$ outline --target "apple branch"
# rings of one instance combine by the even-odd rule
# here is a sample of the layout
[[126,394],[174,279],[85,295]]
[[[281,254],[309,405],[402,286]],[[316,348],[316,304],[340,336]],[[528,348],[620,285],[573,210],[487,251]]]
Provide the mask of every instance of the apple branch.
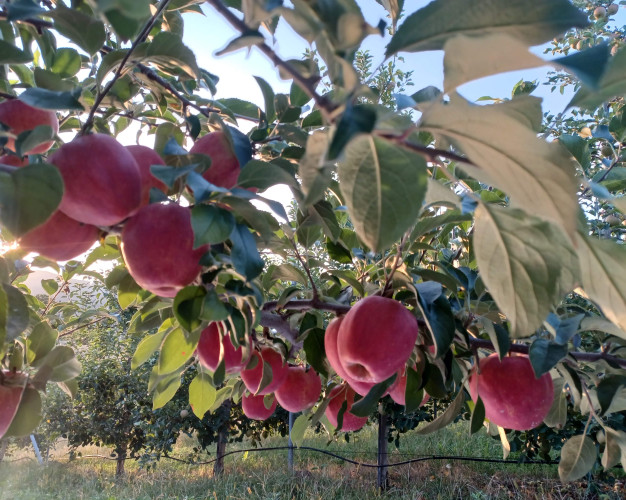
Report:
[[[410,142],[407,138],[406,132],[400,135],[388,132],[376,131],[375,134],[423,156],[431,163],[436,163],[439,158],[445,158],[452,161],[476,166],[475,164],[468,159],[458,154],[442,149],[433,148]],[[408,132],[412,131],[414,129],[409,129]]]
[[[314,100],[327,121],[331,122],[331,114],[338,107],[327,98],[319,94],[316,89],[318,81],[318,78],[308,78],[304,76],[288,62],[280,58],[268,44],[264,43],[255,46],[271,60],[274,65],[281,68],[291,75],[294,80],[310,98]],[[221,0],[207,0],[207,2],[216,10],[234,27],[242,33],[250,32],[250,28],[240,19],[225,6]]]
[[171,0],[161,0],[155,12],[145,25],[142,30],[136,38],[120,63],[111,79],[101,91],[98,90],[94,103],[90,110],[89,114],[86,121],[81,130],[81,134],[84,134],[92,127],[95,114],[97,109],[103,100],[110,91],[115,83],[121,76],[125,66],[130,59],[133,52],[140,44],[144,42],[155,23]]

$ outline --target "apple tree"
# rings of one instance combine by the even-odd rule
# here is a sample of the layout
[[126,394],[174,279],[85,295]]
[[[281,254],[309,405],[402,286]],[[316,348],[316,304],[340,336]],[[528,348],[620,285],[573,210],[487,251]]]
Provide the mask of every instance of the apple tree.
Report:
[[[607,207],[619,220],[625,207],[621,182],[626,56],[619,37],[599,44],[604,25],[620,8],[607,2],[572,2],[565,0],[438,0],[415,10],[401,1],[381,1],[389,21],[370,26],[356,0],[269,1],[121,0],[47,1],[15,0],[2,7],[0,119],[5,152],[0,177],[2,235],[17,259],[32,251],[57,262],[75,258],[98,243],[76,267],[83,270],[102,258],[116,265],[102,280],[117,293],[121,308],[137,307],[128,330],[142,337],[131,363],[136,369],[158,353],[147,387],[157,409],[173,398],[192,364],[199,371],[190,384],[189,403],[199,417],[220,402],[253,399],[258,410],[278,404],[306,411],[296,423],[296,434],[321,421],[331,430],[358,429],[387,392],[411,413],[428,397],[451,401],[440,415],[416,432],[434,432],[470,409],[473,433],[487,423],[509,448],[507,432],[529,430],[571,403],[586,424],[562,446],[560,470],[563,481],[583,476],[595,465],[598,453],[591,425],[603,427],[602,467],[609,469],[626,457],[626,433],[609,425],[611,416],[624,411],[626,316],[626,258],[621,231],[598,232],[593,205]],[[199,67],[195,55],[182,41],[186,19],[210,9],[238,32],[215,57],[244,48],[261,52],[291,84],[290,93],[277,93],[262,77],[255,77],[265,100],[261,107],[242,98],[215,98],[220,76]],[[443,86],[396,94],[391,107],[384,91],[358,69],[357,52],[367,37],[379,37],[387,61],[411,53],[443,50]],[[555,86],[575,82],[568,111],[553,120],[555,133],[545,129],[542,102],[522,83],[511,99],[471,104],[456,89],[484,76],[547,65],[556,67]],[[0,326],[4,349],[2,399],[28,413],[28,398],[10,388],[11,379],[31,381],[31,366],[9,366],[11,354],[36,328],[32,305],[13,283],[13,270],[4,273]],[[564,137],[559,124],[584,112],[609,120],[595,128],[611,151],[609,163],[590,161],[580,136]],[[276,53],[272,37],[280,23],[286,23],[312,48],[301,59],[285,60]],[[263,196],[265,189],[278,184],[289,186],[294,210]],[[207,363],[193,356],[207,330],[218,332]],[[564,54],[546,61],[528,48],[554,40]],[[150,148],[121,143],[116,137],[133,127],[154,146]],[[560,37],[574,29],[583,42],[569,54]],[[2,412],[3,422],[13,421],[13,412]],[[254,123],[245,134],[238,125]]]

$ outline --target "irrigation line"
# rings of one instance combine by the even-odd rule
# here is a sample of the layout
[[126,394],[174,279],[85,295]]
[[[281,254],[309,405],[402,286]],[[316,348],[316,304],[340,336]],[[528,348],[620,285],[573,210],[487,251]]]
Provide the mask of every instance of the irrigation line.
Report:
[[[305,446],[290,448],[296,450],[311,451],[329,456],[354,465],[367,468],[393,467],[434,460],[443,460],[511,464],[557,465],[560,461],[526,460],[510,460],[476,457],[461,456],[431,455],[383,465],[374,464],[359,462],[326,450]],[[165,455],[162,457],[172,460],[190,465],[209,465],[214,463],[221,458],[240,453],[275,451],[282,451],[289,450],[290,446],[282,446],[278,447],[254,448],[239,450],[234,450],[226,453],[220,457],[208,461],[196,462]],[[117,461],[117,458],[98,455],[86,455],[76,458],[98,458]],[[128,460],[133,459],[133,457],[127,457],[122,460]]]

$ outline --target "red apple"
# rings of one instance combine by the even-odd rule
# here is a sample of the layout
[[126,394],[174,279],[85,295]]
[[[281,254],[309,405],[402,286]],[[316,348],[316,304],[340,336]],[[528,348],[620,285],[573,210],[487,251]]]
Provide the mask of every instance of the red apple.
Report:
[[242,408],[244,413],[248,418],[256,420],[265,420],[272,416],[276,408],[277,404],[276,398],[272,398],[272,403],[269,409],[265,407],[263,395],[254,395],[246,392],[242,398]]
[[0,158],[0,164],[9,165],[9,166],[20,167],[28,165],[29,163],[28,157],[21,158],[15,155],[2,155]]
[[141,178],[141,206],[147,205],[150,200],[150,189],[153,187],[167,194],[169,190],[166,184],[161,181],[151,173],[150,168],[153,165],[165,165],[163,159],[153,150],[148,147],[141,145],[131,145],[125,147],[132,155],[138,165]]
[[69,216],[81,222],[98,226],[112,226],[125,219],[138,208],[141,200],[141,178],[138,166],[131,153],[112,137],[102,134],[93,134],[78,137],[63,146],[49,158],[49,162],[58,167],[65,185],[65,191],[59,208]]
[[330,423],[336,428],[338,424],[338,414],[345,400],[347,402],[347,406],[343,416],[342,426],[341,430],[346,432],[359,430],[364,426],[367,421],[367,417],[358,417],[349,412],[354,402],[355,393],[353,389],[346,385],[334,387],[329,395],[330,401],[325,412]]
[[287,374],[285,379],[275,392],[276,398],[281,406],[285,409],[291,412],[296,413],[312,407],[316,403],[320,396],[322,387],[319,375],[312,369],[306,370],[305,366],[290,366],[287,370]]
[[[406,403],[406,392],[407,376],[407,372],[405,369],[403,372],[398,374],[398,378],[394,384],[391,387],[389,391],[389,395],[396,403],[404,406]],[[430,396],[424,392],[424,395],[420,405],[421,406],[429,400]],[[412,368],[406,368],[409,369],[414,369]]]
[[243,350],[241,346],[236,349],[233,345],[229,334],[227,333],[222,336],[217,322],[212,322],[201,333],[197,349],[198,361],[206,368],[214,372],[217,368],[221,359],[224,359],[226,373],[239,373],[248,364],[250,356],[243,358]]
[[337,338],[337,351],[340,362],[348,376],[354,380],[376,384],[384,381],[403,368],[412,352],[418,335],[418,329],[416,319],[400,302],[379,296],[370,296],[359,301],[346,315],[340,326]]
[[3,371],[0,377],[0,440],[9,428],[12,421],[17,412],[25,387],[21,380],[18,380],[20,374],[14,374],[7,371]]
[[193,282],[201,272],[200,259],[208,249],[207,245],[194,249],[194,237],[189,209],[173,203],[165,204],[152,204],[142,208],[125,223],[121,238],[121,250],[129,272],[138,284],[145,289],[159,296],[174,297],[179,290]]
[[[18,99],[12,99],[0,102],[0,122],[8,126],[10,133],[16,136],[23,132],[36,128],[37,126],[44,125],[50,126],[56,135],[59,129],[59,124],[58,119],[54,111],[37,108],[31,106]],[[38,145],[30,151],[24,151],[23,154],[40,154],[44,153],[50,149],[55,141],[47,141]],[[9,138],[5,146],[8,149],[15,151],[15,139]]]
[[537,379],[528,356],[524,355],[505,357],[501,362],[495,353],[480,360],[480,373],[474,368],[469,379],[470,394],[475,402],[479,395],[484,404],[486,417],[493,423],[504,428],[523,431],[531,429],[539,425],[547,415],[552,405],[554,392],[551,376],[547,373]]
[[241,167],[234,150],[226,134],[221,131],[216,131],[205,135],[197,140],[190,150],[190,154],[204,154],[211,158],[211,167],[203,173],[203,177],[209,182],[217,186],[224,187],[229,189],[236,186]]
[[373,383],[361,382],[353,379],[349,376],[341,364],[337,350],[337,336],[344,317],[343,316],[336,318],[330,322],[326,329],[324,340],[326,356],[331,366],[337,374],[340,377],[348,383],[359,395],[364,396],[368,393],[371,388],[377,384]]
[[69,217],[58,209],[45,223],[31,230],[19,239],[19,244],[21,248],[30,252],[35,252],[50,259],[58,261],[64,261],[72,259],[89,250],[98,239],[100,231],[98,227],[79,222]]
[[[259,351],[254,351],[251,356],[257,360],[256,365],[252,368],[241,371],[241,377],[248,390],[252,393],[258,395],[264,395],[273,392],[280,387],[287,375],[287,366],[284,362],[282,355],[276,350],[270,347],[265,346]],[[263,367],[264,362],[270,365],[272,372],[272,381],[262,390],[258,390],[262,381]]]

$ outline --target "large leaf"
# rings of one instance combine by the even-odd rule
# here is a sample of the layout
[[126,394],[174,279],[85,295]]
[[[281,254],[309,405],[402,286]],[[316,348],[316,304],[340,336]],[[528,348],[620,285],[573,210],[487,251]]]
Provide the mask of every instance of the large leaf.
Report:
[[418,434],[428,434],[434,432],[443,428],[452,422],[457,417],[464,407],[466,399],[465,391],[461,389],[452,402],[436,419],[421,426],[415,431]]
[[531,214],[559,222],[570,236],[574,234],[577,222],[578,204],[576,192],[578,187],[569,153],[565,149],[538,138],[529,123],[534,121],[536,100],[524,100],[522,108],[516,100],[502,104],[486,106],[472,106],[456,95],[450,104],[438,103],[429,108],[423,115],[423,128],[438,136],[446,136],[464,152],[473,164],[463,164],[462,169],[477,179],[502,190],[510,196],[512,204]]
[[163,31],[156,35],[151,42],[146,42],[138,46],[134,52],[132,59],[137,62],[149,62],[159,66],[160,69],[171,73],[180,74],[195,78],[200,74],[194,53],[188,47],[184,45],[182,39],[174,33]]
[[613,97],[626,95],[626,48],[622,47],[610,60],[604,73],[595,90],[587,86],[583,86],[576,94],[570,102],[568,106],[575,106],[587,109],[593,109]]
[[104,25],[102,22],[76,9],[69,9],[59,2],[55,10],[48,12],[49,16],[53,17],[56,30],[61,34],[83,49],[92,56],[101,49],[105,42],[106,36]]
[[264,266],[264,262],[261,258],[258,251],[254,237],[246,225],[241,224],[237,224],[233,229],[230,236],[232,243],[231,258],[236,269],[249,280],[252,280],[262,272]]
[[172,373],[176,371],[188,361],[194,353],[199,339],[200,332],[198,330],[193,334],[186,334],[182,328],[176,328],[167,334],[162,344],[158,364],[158,373],[162,375]]
[[607,318],[611,320],[623,330],[626,330],[626,247],[610,240],[598,240],[581,233],[577,239],[581,273],[582,287],[591,300],[598,304]]
[[578,271],[575,252],[569,242],[556,227],[542,220],[528,216],[518,210],[480,204],[477,210],[474,232],[474,248],[477,262],[483,280],[498,306],[507,317],[511,325],[511,334],[515,337],[530,336],[543,322],[553,306],[568,292],[573,288]]
[[33,55],[20,49],[12,44],[3,40],[0,40],[0,64],[18,64],[31,62],[33,59]]
[[63,181],[56,167],[46,164],[31,164],[15,170],[10,173],[0,171],[0,222],[5,226],[16,236],[20,236],[45,222],[59,206],[63,193],[64,188]]
[[211,380],[209,376],[205,374],[199,373],[192,381],[189,386],[189,400],[193,413],[200,419],[202,419],[207,411],[212,407],[215,402],[217,393],[215,387],[211,384]]
[[561,450],[561,457],[558,469],[560,478],[563,482],[576,480],[588,473],[592,468],[596,460],[597,453],[595,444],[588,436],[582,435],[576,435],[566,441]]
[[347,147],[345,160],[339,164],[340,187],[358,236],[373,250],[377,252],[389,247],[402,236],[407,229],[415,222],[420,210],[427,186],[426,162],[423,157],[379,138],[368,135],[363,135],[351,141]]
[[572,27],[583,27],[588,25],[587,16],[567,0],[447,0],[433,2],[407,17],[394,35],[387,48],[387,56],[403,51],[412,52],[430,50],[440,50],[448,39],[459,34],[471,36],[495,33],[504,33],[520,40],[528,45],[537,45],[547,41]]

